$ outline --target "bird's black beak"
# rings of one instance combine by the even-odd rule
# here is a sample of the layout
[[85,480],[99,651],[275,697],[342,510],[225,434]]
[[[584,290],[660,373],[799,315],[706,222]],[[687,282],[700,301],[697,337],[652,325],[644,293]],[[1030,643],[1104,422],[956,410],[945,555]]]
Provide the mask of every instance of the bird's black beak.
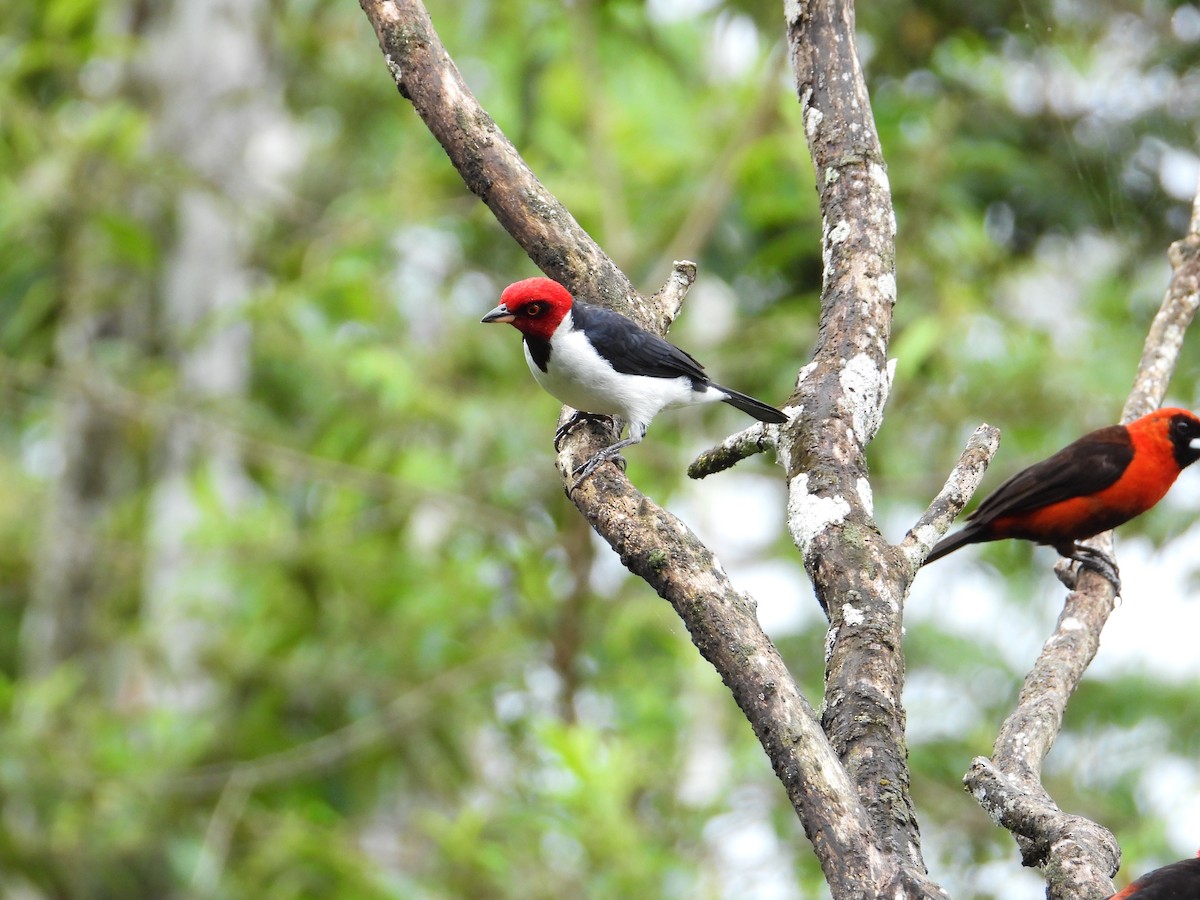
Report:
[[510,312],[506,306],[502,303],[489,312],[481,319],[481,323],[510,323],[515,320],[515,316]]

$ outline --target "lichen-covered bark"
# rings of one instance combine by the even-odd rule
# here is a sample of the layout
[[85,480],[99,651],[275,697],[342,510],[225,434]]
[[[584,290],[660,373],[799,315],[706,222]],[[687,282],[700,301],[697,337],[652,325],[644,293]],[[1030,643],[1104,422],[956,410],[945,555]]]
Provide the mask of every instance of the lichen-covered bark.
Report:
[[917,823],[909,791],[903,688],[902,607],[913,573],[904,556],[884,540],[875,525],[864,450],[879,426],[892,379],[887,354],[896,291],[894,273],[894,220],[887,176],[856,49],[853,5],[847,0],[785,4],[789,45],[823,216],[824,278],[818,339],[812,363],[802,371],[793,403],[801,412],[783,434],[781,454],[789,479],[789,527],[830,621],[823,725],[871,816],[878,849],[897,856],[915,877],[924,873]]

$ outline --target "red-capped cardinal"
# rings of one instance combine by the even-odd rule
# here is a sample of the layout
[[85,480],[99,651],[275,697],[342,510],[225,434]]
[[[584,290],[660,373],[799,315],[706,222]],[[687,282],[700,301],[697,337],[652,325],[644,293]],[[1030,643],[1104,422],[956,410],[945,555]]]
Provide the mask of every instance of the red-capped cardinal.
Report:
[[[626,447],[641,442],[652,419],[664,408],[723,401],[763,422],[782,424],[789,420],[783,412],[749,396],[712,382],[695,358],[614,311],[573,300],[568,290],[552,280],[536,276],[513,284],[502,292],[500,304],[481,319],[482,323],[511,323],[523,336],[525,357],[535,379],[549,394],[583,414],[616,415],[629,424],[629,437],[600,451],[577,470],[576,488],[596,467]],[[556,433],[556,444],[578,422],[575,418]]]

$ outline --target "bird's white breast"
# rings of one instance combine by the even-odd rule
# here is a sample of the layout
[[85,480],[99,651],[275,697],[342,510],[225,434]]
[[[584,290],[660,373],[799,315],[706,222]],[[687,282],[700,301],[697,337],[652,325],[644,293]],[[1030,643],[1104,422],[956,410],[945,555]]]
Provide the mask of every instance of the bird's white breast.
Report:
[[710,399],[705,392],[693,392],[691,380],[687,377],[665,378],[618,373],[594,348],[583,332],[572,330],[568,317],[551,338],[551,352],[545,373],[537,366],[525,345],[525,356],[533,376],[543,388],[562,402],[580,411],[619,416],[634,426],[639,424],[644,428],[658,412],[667,407],[722,399],[724,395],[716,392]]

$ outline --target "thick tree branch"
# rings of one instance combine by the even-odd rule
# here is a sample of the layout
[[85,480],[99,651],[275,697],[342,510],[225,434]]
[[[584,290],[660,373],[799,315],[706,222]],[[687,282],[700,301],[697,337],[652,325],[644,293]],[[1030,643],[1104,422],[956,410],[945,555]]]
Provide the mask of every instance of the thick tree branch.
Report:
[[[714,556],[682,522],[638,492],[614,466],[605,465],[570,495],[595,530],[618,552],[624,564],[673,604],[703,655],[715,666],[751,723],[802,822],[837,897],[875,896],[884,871],[867,816],[813,712],[757,621],[752,599],[735,589]],[[477,104],[442,47],[421,4],[415,0],[359,0],[377,34],[401,93],[409,98],[467,183],[487,204],[540,267],[582,297],[622,309],[661,333],[695,276],[695,265],[678,262],[654,316],[639,302],[625,278],[527,168],[494,123]],[[577,429],[560,450],[559,463],[565,475],[600,446],[592,429]]]
[[906,896],[945,896],[925,878],[918,828],[909,789],[903,688],[902,609],[912,576],[908,560],[882,538],[875,524],[864,449],[879,428],[893,373],[886,357],[896,294],[894,271],[894,223],[889,185],[856,48],[853,4],[848,0],[785,1],[789,47],[823,214],[824,277],[817,347],[812,362],[801,371],[793,404],[800,414],[781,430],[780,457],[789,477],[789,527],[830,621],[823,723],[873,821],[876,845],[898,872]]
[[[976,758],[963,782],[990,815],[1015,835],[1027,864],[1041,866],[1046,877],[1051,900],[1108,897],[1114,889],[1111,880],[1121,858],[1114,836],[1103,827],[1060,811],[1041,784],[1041,765],[1061,727],[1066,706],[1098,649],[1101,632],[1116,603],[1111,583],[1088,569],[1079,573],[1075,590],[1069,594],[1054,630],[1024,682],[1017,707],[1000,728],[991,759]],[[1188,235],[1170,247],[1173,275],[1165,297],[1148,333],[1134,384],[1123,411],[1122,422],[1129,422],[1161,406],[1186,332],[1200,304],[1200,190]],[[1112,532],[1098,536],[1089,543],[1111,554]]]

